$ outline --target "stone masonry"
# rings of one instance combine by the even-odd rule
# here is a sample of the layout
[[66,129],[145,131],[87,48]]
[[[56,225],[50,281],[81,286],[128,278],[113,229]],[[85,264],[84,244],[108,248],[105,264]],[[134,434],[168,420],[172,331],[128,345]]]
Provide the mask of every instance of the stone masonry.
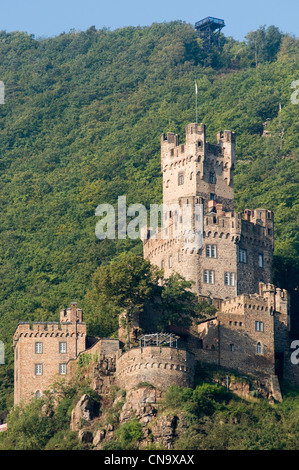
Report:
[[[164,270],[165,279],[175,272],[194,282],[194,289],[199,301],[205,300],[217,307],[215,316],[178,332],[172,331],[181,336],[179,347],[151,346],[137,347],[124,351],[122,343],[122,328],[118,339],[94,338],[91,348],[87,346],[86,328],[81,311],[74,302],[69,309],[60,311],[60,322],[35,322],[32,327],[27,321],[19,324],[14,336],[15,362],[14,394],[15,404],[33,397],[38,398],[61,374],[69,378],[75,373],[81,354],[88,353],[93,357],[92,368],[93,387],[102,396],[109,394],[113,384],[129,392],[144,382],[165,391],[172,384],[184,387],[193,387],[195,366],[211,364],[268,379],[274,397],[280,397],[278,377],[284,377],[299,385],[298,367],[290,362],[290,335],[289,294],[272,284],[272,262],[274,242],[274,214],[266,209],[245,210],[243,215],[234,211],[233,174],[235,163],[235,134],[228,130],[217,134],[217,144],[207,143],[205,125],[192,123],[186,127],[186,142],[180,145],[177,134],[169,133],[161,137],[161,166],[163,182],[162,228],[150,227],[143,242],[144,257]],[[155,312],[145,309],[146,323],[140,318],[134,322],[132,334],[139,335],[146,324],[146,333],[151,333]],[[187,229],[180,219],[185,210],[189,211],[190,225]]]
[[[206,130],[203,124],[189,124],[186,129],[186,142],[180,146],[178,136],[172,133],[161,136],[161,168],[163,176],[163,201],[162,214],[163,224],[161,229],[151,227],[144,242],[144,257],[164,270],[166,279],[172,272],[177,272],[187,279],[194,281],[194,290],[197,294],[225,299],[234,297],[242,293],[253,293],[258,291],[259,282],[270,283],[273,251],[273,213],[264,209],[250,210],[246,209],[243,215],[234,211],[233,172],[235,165],[235,134],[230,131],[217,134],[217,145],[206,143]],[[202,244],[193,248],[190,244],[190,235],[202,233]],[[190,211],[191,226],[186,228],[184,213]]]
[[52,385],[56,378],[58,379],[67,376],[68,372],[68,361],[73,358],[77,357],[78,353],[86,349],[86,325],[83,321],[82,314],[82,310],[77,308],[77,303],[72,303],[70,309],[62,310],[60,314],[60,324],[57,322],[34,322],[32,326],[27,322],[20,323],[17,328],[13,340],[15,361],[14,374],[14,403],[17,404],[24,400],[27,401],[34,397],[38,398],[46,390]]

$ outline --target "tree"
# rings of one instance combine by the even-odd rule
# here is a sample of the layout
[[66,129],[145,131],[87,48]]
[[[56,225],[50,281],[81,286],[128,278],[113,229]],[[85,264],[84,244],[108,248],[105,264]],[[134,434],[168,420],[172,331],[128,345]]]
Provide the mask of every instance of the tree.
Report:
[[118,309],[125,312],[125,324],[127,332],[127,341],[130,346],[130,337],[129,333],[132,322],[135,317],[138,317],[143,310],[145,303],[155,294],[161,275],[161,271],[152,265],[148,260],[144,260],[141,256],[130,253],[124,253],[108,264],[100,266],[95,273],[93,277],[93,282],[96,293],[103,301],[113,305]]
[[280,46],[283,35],[278,28],[272,25],[266,29],[264,24],[258,30],[247,33],[246,38],[247,44],[252,53],[254,58],[255,65],[257,68],[258,63],[267,61],[270,62],[274,60],[277,56]]
[[179,273],[173,273],[169,278],[164,280],[161,292],[160,312],[161,312],[158,322],[159,329],[163,331],[170,325],[189,327],[192,323],[200,318],[203,318],[204,314],[203,310],[194,292],[190,291],[194,282],[185,280]]

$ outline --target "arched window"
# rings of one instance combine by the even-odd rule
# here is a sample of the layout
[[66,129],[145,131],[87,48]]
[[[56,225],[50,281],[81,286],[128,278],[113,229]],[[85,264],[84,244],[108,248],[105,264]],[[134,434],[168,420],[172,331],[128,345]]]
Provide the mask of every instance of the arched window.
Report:
[[39,390],[37,390],[35,394],[35,398],[37,399],[41,397],[41,391]]
[[258,342],[257,344],[256,351],[257,349],[257,354],[262,354],[262,347],[260,342]]

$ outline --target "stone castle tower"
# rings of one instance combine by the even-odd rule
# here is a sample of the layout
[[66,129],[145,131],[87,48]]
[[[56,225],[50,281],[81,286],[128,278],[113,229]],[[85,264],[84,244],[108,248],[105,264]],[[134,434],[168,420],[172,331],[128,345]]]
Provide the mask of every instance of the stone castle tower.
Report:
[[27,322],[23,322],[19,324],[15,332],[13,340],[14,354],[14,403],[17,404],[23,400],[28,401],[33,397],[38,398],[53,382],[55,377],[60,378],[68,374],[68,364],[70,359],[75,359],[81,351],[86,350],[86,325],[83,321],[83,315],[82,310],[78,308],[76,302],[72,302],[70,308],[61,310],[60,315],[60,322],[34,322],[32,326]]
[[[273,232],[273,213],[264,209],[246,210],[241,214],[234,211],[233,173],[235,165],[235,134],[229,130],[217,134],[217,144],[211,144],[206,141],[206,129],[204,125],[195,123],[187,125],[185,143],[180,145],[178,135],[173,133],[163,134],[161,140],[161,169],[163,176],[163,227],[154,233],[148,231],[148,235],[144,242],[144,256],[154,264],[163,269],[166,278],[173,272],[178,272],[187,279],[195,282],[194,289],[197,294],[211,298],[228,299],[244,293],[248,294],[258,292],[260,282],[270,284],[274,241]],[[188,208],[190,216],[190,225],[182,223],[182,215]],[[199,234],[196,244],[190,245],[189,235]]]

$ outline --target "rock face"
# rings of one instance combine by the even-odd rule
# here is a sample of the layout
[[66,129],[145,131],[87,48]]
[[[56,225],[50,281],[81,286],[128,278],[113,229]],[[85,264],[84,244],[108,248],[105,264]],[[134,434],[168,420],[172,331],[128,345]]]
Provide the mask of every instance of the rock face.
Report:
[[156,389],[148,387],[140,387],[140,388],[132,390],[128,392],[126,397],[126,401],[122,408],[119,419],[121,423],[125,422],[135,417],[143,424],[147,424],[156,416],[157,412],[156,401],[157,403],[157,398],[160,398],[160,393]]
[[[125,402],[120,409],[119,414],[119,426],[136,417],[142,426],[142,438],[138,445],[140,449],[144,448],[150,443],[154,443],[162,446],[166,449],[172,449],[175,438],[182,432],[186,431],[183,417],[179,415],[158,415],[159,402],[163,396],[163,392],[149,386],[140,386],[127,392]],[[80,442],[93,448],[100,449],[103,444],[108,441],[115,438],[115,430],[113,425],[103,423],[102,428],[92,432],[93,425],[96,414],[95,410],[96,402],[85,393],[80,399],[73,410],[71,418],[71,429],[77,431]],[[117,397],[112,406],[117,406],[124,397]]]
[[96,403],[93,399],[86,394],[84,394],[80,399],[75,407],[72,412],[71,417],[71,429],[74,431],[78,431],[82,425],[82,424],[86,423],[90,423],[93,419],[95,417]]
[[78,440],[84,444],[89,444],[93,442],[93,437],[91,432],[90,431],[80,430],[78,434]]
[[177,422],[178,418],[175,416],[161,416],[154,424],[151,428],[153,437],[155,442],[159,442],[167,449],[171,449],[175,435],[175,431],[177,426]]
[[106,434],[106,431],[103,429],[96,431],[94,438],[93,439],[93,444],[96,448],[104,439]]

